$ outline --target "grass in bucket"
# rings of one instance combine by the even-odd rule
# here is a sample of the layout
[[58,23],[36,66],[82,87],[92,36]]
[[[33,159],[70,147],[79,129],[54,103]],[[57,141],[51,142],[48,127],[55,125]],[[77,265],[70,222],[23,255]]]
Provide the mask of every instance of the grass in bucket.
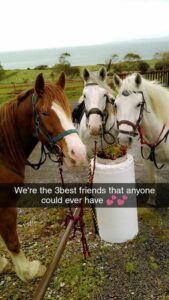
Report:
[[110,146],[109,146],[104,149],[101,150],[97,152],[97,156],[100,158],[108,159],[112,160],[116,160],[116,159],[126,155],[127,151],[127,147],[123,145],[118,144],[114,144]]

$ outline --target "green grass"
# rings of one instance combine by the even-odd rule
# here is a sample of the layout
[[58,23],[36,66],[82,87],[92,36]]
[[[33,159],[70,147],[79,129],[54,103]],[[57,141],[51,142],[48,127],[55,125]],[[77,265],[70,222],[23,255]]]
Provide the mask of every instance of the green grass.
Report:
[[[0,81],[0,104],[1,104],[9,100],[14,98],[16,96],[13,94],[8,94],[6,93],[20,92],[29,88],[30,87],[26,85],[34,86],[33,85],[37,75],[42,72],[44,76],[45,80],[51,80],[51,76],[52,69],[49,69],[45,70],[6,70],[5,73],[5,77],[4,79]],[[67,82],[65,91],[68,98],[71,102],[71,100],[78,101],[79,98],[82,92],[83,84],[83,82],[77,82],[69,81],[71,82]],[[55,74],[54,80],[58,80],[59,74]],[[79,78],[75,78],[75,80],[81,80],[80,76]],[[72,81],[72,78],[67,78],[68,80],[71,79]],[[16,85],[21,84],[21,87]],[[10,86],[6,88],[5,86]],[[6,94],[1,94],[4,93]]]
[[[49,68],[45,70],[36,70],[32,69],[18,70],[20,69],[12,70],[5,70],[5,77],[1,80],[0,81],[0,104],[4,103],[9,100],[15,97],[15,95],[9,94],[3,94],[1,93],[19,92],[28,89],[28,84],[33,85],[37,75],[42,72],[44,76],[45,80],[51,80],[51,74],[53,70]],[[82,93],[83,83],[82,81],[80,82],[75,82],[71,81],[66,83],[66,94],[69,100],[78,101],[78,100]],[[155,64],[158,60],[152,59],[147,61],[150,66],[150,69],[153,69]],[[101,65],[95,65],[91,66],[87,66],[91,71],[95,71],[99,69]],[[54,80],[58,80],[59,74],[54,73]],[[82,75],[82,71],[84,67],[80,66],[80,72]],[[79,77],[73,79],[78,80],[82,80],[80,75]],[[4,86],[2,85],[7,86],[12,86],[8,88],[1,88]],[[17,86],[17,84],[22,84],[22,86]],[[72,79],[73,78],[69,77],[66,79]]]

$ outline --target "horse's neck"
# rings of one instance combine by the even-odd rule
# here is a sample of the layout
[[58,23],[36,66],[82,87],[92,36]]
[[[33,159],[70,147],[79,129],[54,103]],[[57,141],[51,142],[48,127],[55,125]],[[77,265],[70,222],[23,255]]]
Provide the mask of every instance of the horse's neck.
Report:
[[[143,133],[143,134],[147,141],[152,142],[156,141],[158,138],[161,132],[164,125],[165,125],[163,121],[158,118],[157,117],[153,110],[150,108],[148,108],[148,112],[144,111],[143,118],[142,123],[141,121],[141,126]],[[167,125],[166,128],[164,131],[164,134],[167,129]]]
[[16,116],[17,120],[18,132],[20,140],[20,148],[21,146],[26,159],[27,159],[33,150],[36,145],[38,141],[33,135],[32,128],[32,106],[31,97],[29,97],[26,99],[18,105],[17,118]]

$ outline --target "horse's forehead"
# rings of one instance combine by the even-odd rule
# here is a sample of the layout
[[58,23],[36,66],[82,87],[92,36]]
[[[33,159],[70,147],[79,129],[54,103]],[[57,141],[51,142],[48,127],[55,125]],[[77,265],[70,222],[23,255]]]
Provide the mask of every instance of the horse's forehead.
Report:
[[[117,96],[117,98],[116,99],[124,102],[129,104],[130,103],[134,103],[141,100],[142,98],[142,97],[141,93],[135,93],[130,91],[124,90]],[[126,92],[126,95],[123,95],[124,92]],[[127,93],[128,91],[128,95]]]
[[65,129],[71,126],[69,125],[72,125],[71,118],[69,114],[67,114],[67,112],[63,109],[64,108],[57,103],[58,102],[53,101],[52,104],[51,108],[55,113],[59,119],[61,124],[62,124],[63,128]]
[[128,90],[132,91],[136,88],[135,79],[132,75],[131,77],[128,77],[124,79],[122,83],[121,90]]
[[92,86],[88,86],[84,87],[84,92],[88,95],[95,93],[96,94],[103,94],[107,91],[106,90],[105,88],[98,85],[94,85]]

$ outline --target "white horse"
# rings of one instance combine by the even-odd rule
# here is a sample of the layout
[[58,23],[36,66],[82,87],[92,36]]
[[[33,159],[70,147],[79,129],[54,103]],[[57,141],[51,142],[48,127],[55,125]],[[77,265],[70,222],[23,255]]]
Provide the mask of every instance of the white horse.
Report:
[[73,115],[74,119],[78,119],[79,124],[78,128],[80,137],[87,148],[87,153],[89,157],[93,154],[94,146],[94,142],[97,141],[97,150],[101,149],[101,147],[105,147],[106,145],[114,143],[117,135],[117,132],[114,127],[115,123],[115,118],[114,111],[113,102],[115,98],[111,89],[106,83],[106,78],[107,74],[106,70],[103,66],[98,72],[90,72],[86,67],[83,71],[84,86],[83,93],[79,100],[79,104],[77,108],[75,108]]
[[113,80],[118,92],[115,103],[117,127],[119,131],[118,139],[121,144],[128,144],[131,137],[139,135],[141,144],[142,154],[148,173],[148,181],[151,183],[156,183],[155,172],[155,167],[159,169],[162,167],[165,162],[169,161],[169,92],[167,89],[156,82],[152,82],[143,78],[140,74],[132,74],[122,81],[115,73]]

